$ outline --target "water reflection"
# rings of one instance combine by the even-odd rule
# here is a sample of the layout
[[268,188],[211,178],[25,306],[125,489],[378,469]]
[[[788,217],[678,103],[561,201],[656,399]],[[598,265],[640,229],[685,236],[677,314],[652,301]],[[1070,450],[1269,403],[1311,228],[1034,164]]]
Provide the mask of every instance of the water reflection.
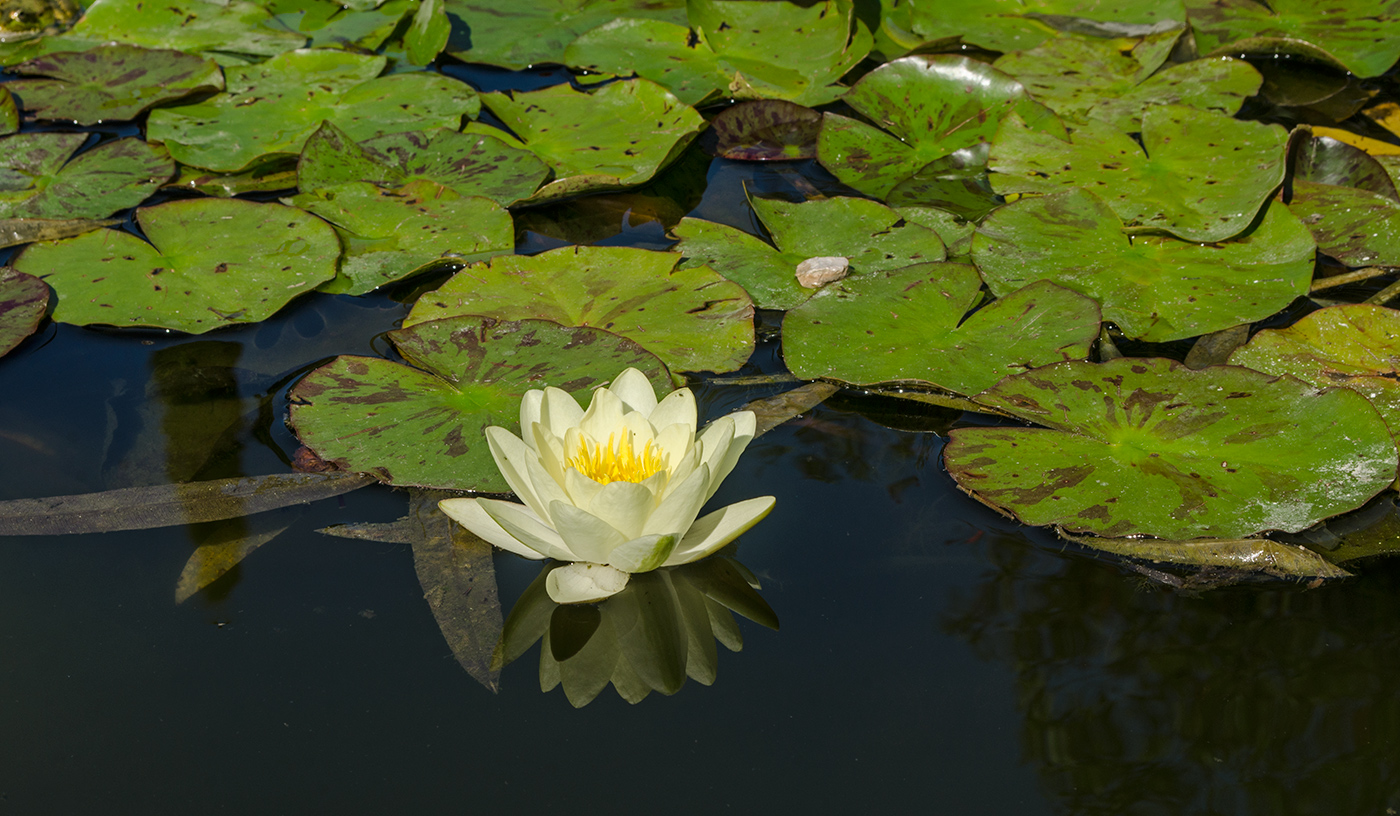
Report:
[[593,700],[610,682],[621,697],[634,705],[654,691],[669,695],[679,690],[688,678],[709,686],[716,680],[718,665],[717,641],[736,653],[744,642],[732,612],[775,630],[779,627],[776,614],[757,593],[758,582],[741,563],[726,557],[713,557],[694,563],[632,575],[625,589],[597,604],[555,604],[544,588],[547,573],[563,564],[546,567],[517,600],[505,623],[495,660],[496,668],[514,661],[541,639],[540,679],[543,692],[561,685],[572,706],[583,707]]

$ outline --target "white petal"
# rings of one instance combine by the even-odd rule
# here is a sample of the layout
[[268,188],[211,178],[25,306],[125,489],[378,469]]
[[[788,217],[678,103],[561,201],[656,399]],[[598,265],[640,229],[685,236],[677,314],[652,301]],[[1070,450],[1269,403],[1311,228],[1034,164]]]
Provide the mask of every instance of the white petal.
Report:
[[756,420],[753,411],[738,411],[720,419],[733,419],[732,437],[721,457],[717,453],[711,458],[708,448],[705,452],[705,459],[709,465],[711,473],[710,478],[709,496],[712,496],[722,482],[733,469],[742,454],[754,437],[756,429]]
[[511,536],[524,545],[551,558],[566,561],[579,560],[569,550],[560,536],[529,508],[519,504],[487,499],[476,499],[477,505]]
[[624,429],[623,422],[623,406],[621,400],[606,389],[598,389],[594,393],[589,407],[578,424],[582,432],[598,442],[606,444],[610,436],[615,436]]
[[666,566],[673,566],[698,560],[718,550],[745,532],[769,513],[775,504],[775,497],[765,496],[736,503],[715,511],[696,521],[676,549],[667,560]]
[[544,469],[556,483],[565,484],[565,462],[564,449],[562,440],[551,432],[542,423],[537,423],[532,426],[534,448]]
[[609,558],[609,564],[624,572],[631,573],[649,572],[662,566],[673,551],[679,539],[679,535],[649,535],[636,538],[614,549]]
[[668,466],[674,468],[682,458],[694,445],[694,429],[681,423],[673,423],[666,426],[657,426],[656,445],[668,459]]
[[579,472],[576,468],[570,467],[565,470],[565,489],[574,505],[586,508],[590,506],[594,496],[603,489],[603,485]]
[[556,568],[546,575],[546,591],[552,600],[560,604],[587,603],[599,601],[618,593],[627,585],[629,574],[605,565],[581,563],[573,563]]
[[688,478],[673,488],[652,514],[641,531],[642,534],[669,534],[683,535],[690,529],[706,499],[706,490],[709,478],[707,466],[702,464],[692,472]]
[[549,509],[555,502],[572,503],[562,484],[555,480],[545,469],[537,457],[526,460],[526,475],[529,480],[546,512],[540,514],[542,518],[549,522],[557,529],[557,523]]
[[655,444],[656,430],[642,413],[633,411],[623,414],[623,425],[631,436],[634,451],[640,454],[648,443]]
[[678,462],[673,460],[671,464],[670,479],[666,487],[659,494],[662,501],[666,499],[672,491],[679,487],[685,480],[689,479],[701,462],[700,455],[702,450],[697,446],[692,446]]
[[673,424],[680,424],[687,427],[692,435],[697,427],[698,417],[695,399],[690,389],[682,388],[669,394],[650,412],[649,419],[655,428],[662,429]]
[[455,498],[439,501],[439,507],[442,512],[466,529],[492,545],[532,560],[544,559],[546,555],[523,544],[513,537],[480,507],[476,498]]
[[[594,515],[602,519],[623,535],[626,540],[643,535],[643,528],[657,506],[657,499],[647,485],[621,481],[605,484],[586,507]],[[682,532],[678,530],[665,530],[664,532]]]
[[628,368],[616,377],[608,389],[614,394],[631,410],[640,412],[644,417],[650,415],[657,404],[657,399],[653,388],[647,377],[635,368]]
[[584,413],[583,409],[573,397],[561,389],[554,387],[549,387],[544,390],[540,412],[540,422],[554,435],[562,438],[568,428],[577,426]]
[[556,501],[551,504],[549,509],[557,532],[575,557],[563,560],[586,561],[604,564],[613,549],[626,542],[627,538],[605,521],[583,509],[567,503]]
[[532,427],[540,421],[541,407],[544,394],[543,389],[531,389],[526,392],[522,399],[520,414],[521,437],[528,445],[533,442]]
[[722,479],[718,474],[726,453],[733,443],[735,424],[731,416],[724,416],[717,419],[708,425],[695,444],[701,450],[701,461],[709,465],[711,484],[706,487],[710,495]]
[[532,483],[526,462],[537,459],[536,452],[519,438],[505,429],[498,426],[489,426],[484,430],[489,448],[499,470],[517,497],[538,515],[545,517],[545,505]]

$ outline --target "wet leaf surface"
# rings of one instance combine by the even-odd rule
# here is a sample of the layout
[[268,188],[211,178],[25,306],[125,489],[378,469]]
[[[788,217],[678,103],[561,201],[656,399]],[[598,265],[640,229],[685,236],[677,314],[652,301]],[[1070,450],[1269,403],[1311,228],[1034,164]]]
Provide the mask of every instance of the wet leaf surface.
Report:
[[620,17],[663,20],[678,25],[686,24],[686,3],[681,0],[597,0],[582,4],[574,0],[533,0],[505,5],[489,0],[448,0],[446,13],[457,17],[468,29],[468,37],[460,38],[455,32],[447,47],[447,53],[466,62],[482,63],[518,70],[539,63],[562,63],[564,50],[578,35]]
[[37,329],[46,312],[49,300],[49,289],[41,280],[8,267],[0,267],[0,356],[6,354]]
[[29,114],[40,119],[72,121],[82,125],[132,119],[152,107],[194,94],[221,91],[224,86],[223,75],[213,60],[171,50],[150,50],[129,45],[109,44],[82,52],[59,52],[22,63],[7,70],[26,77],[7,84],[7,88],[18,97],[20,106]]
[[1033,48],[1055,34],[1051,22],[1067,26],[1067,20],[1037,18],[1065,18],[1078,21],[1087,28],[1096,22],[1122,36],[1180,27],[1186,18],[1181,0],[1002,0],[941,0],[937,3],[897,3],[892,0],[882,0],[886,24],[907,47],[950,37],[960,37],[962,41],[996,51],[1013,51]]
[[103,143],[74,157],[74,153],[87,141],[87,135],[78,133],[43,132],[18,134],[0,139],[0,218],[69,219],[101,219],[142,202],[173,175],[175,167],[164,149],[131,137]]
[[276,23],[309,38],[308,47],[344,47],[350,50],[377,51],[405,19],[421,6],[413,0],[388,0],[384,2],[352,2],[343,4],[337,0],[268,0],[262,5],[276,16]]
[[254,3],[236,0],[220,3],[209,3],[198,0],[175,0],[156,4],[135,0],[103,0],[91,5],[71,31],[64,35],[48,38],[62,50],[70,50],[68,41],[98,43],[115,42],[155,49],[171,49],[194,53],[210,51],[262,57],[270,57],[302,47],[306,40],[300,34],[282,29],[274,24],[268,11]]
[[1317,242],[1319,251],[1353,267],[1372,265],[1400,265],[1400,201],[1356,188],[1322,184],[1296,179],[1293,183],[1293,198],[1287,206],[1311,232]]
[[1200,53],[1241,49],[1240,40],[1293,40],[1308,43],[1350,71],[1362,77],[1371,77],[1386,72],[1400,57],[1400,41],[1393,36],[1394,27],[1400,20],[1400,3],[1395,0],[1344,0],[1323,4],[1302,0],[1271,0],[1266,4],[1257,0],[1184,0]]

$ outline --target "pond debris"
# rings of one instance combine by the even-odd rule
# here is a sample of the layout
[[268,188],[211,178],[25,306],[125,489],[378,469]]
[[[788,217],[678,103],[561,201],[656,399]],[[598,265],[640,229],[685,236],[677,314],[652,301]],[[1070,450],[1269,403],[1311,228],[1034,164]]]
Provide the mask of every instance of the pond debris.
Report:
[[838,256],[820,256],[807,259],[798,264],[796,268],[796,277],[799,284],[805,288],[814,289],[846,277],[849,271],[849,261],[846,257]]

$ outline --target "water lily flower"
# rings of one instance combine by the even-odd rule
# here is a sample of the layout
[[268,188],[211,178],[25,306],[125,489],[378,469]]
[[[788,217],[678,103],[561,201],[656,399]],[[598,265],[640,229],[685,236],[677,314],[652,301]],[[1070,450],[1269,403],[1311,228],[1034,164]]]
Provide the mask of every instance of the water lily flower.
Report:
[[713,421],[697,439],[697,409],[690,389],[678,389],[659,401],[645,375],[629,367],[608,387],[597,389],[586,412],[567,392],[554,387],[526,392],[521,408],[521,437],[495,425],[486,429],[487,441],[498,468],[522,504],[481,498],[447,499],[439,503],[444,513],[483,539],[503,549],[533,559],[551,558],[571,563],[548,573],[547,592],[556,603],[588,603],[614,595],[626,586],[629,574],[692,562],[717,551],[761,520],[773,508],[775,497],[765,496],[735,503],[696,519],[700,510],[732,469],[756,432],[753,412],[736,412]]

